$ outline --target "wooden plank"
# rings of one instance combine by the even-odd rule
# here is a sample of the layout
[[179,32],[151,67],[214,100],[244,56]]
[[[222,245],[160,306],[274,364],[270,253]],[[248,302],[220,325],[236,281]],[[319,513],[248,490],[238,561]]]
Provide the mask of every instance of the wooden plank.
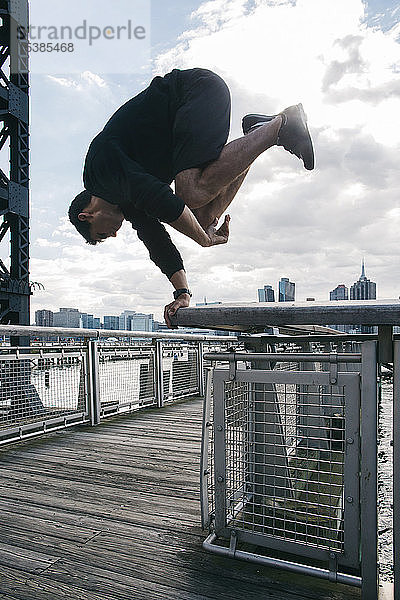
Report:
[[[41,531],[40,527],[47,527],[47,524],[76,525],[83,530],[87,529],[91,530],[94,529],[102,531],[130,537],[143,537],[145,532],[151,536],[155,533],[157,539],[163,540],[165,535],[169,540],[169,536],[178,532],[174,529],[171,530],[168,524],[163,524],[154,526],[150,524],[138,523],[128,521],[124,521],[110,513],[101,516],[78,513],[72,510],[64,508],[56,509],[52,507],[30,505],[29,513],[30,519],[37,520],[37,524],[32,529]],[[10,523],[15,523],[18,527],[18,519],[26,509],[26,504],[16,499],[11,506],[8,501],[0,500],[0,509]],[[191,537],[193,543],[193,537],[203,540],[205,536],[198,523],[185,523],[183,522],[179,524],[179,535]]]
[[79,459],[80,454],[74,456],[61,453],[57,457],[53,453],[40,455],[36,453],[25,457],[19,457],[18,461],[10,459],[0,461],[1,469],[6,471],[14,466],[20,470],[27,466],[34,464],[33,473],[48,469],[54,473],[54,469],[60,469],[68,479],[68,472],[73,479],[75,473],[81,474],[86,469],[95,477],[96,473],[106,472],[113,473],[122,477],[132,475],[134,469],[140,469],[144,467],[156,470],[162,462],[159,472],[186,473],[197,475],[199,471],[199,461],[198,452],[189,456],[183,453],[170,456],[160,450],[155,456],[148,456],[144,455],[132,456],[132,451],[125,454],[100,457],[83,456]]
[[[101,578],[105,578],[104,571],[108,579],[114,579],[122,574],[133,574],[135,581],[139,579],[145,582],[155,583],[159,586],[167,585],[175,589],[181,585],[180,579],[171,578],[169,571],[174,570],[181,575],[187,571],[185,579],[189,582],[186,591],[192,594],[199,586],[199,576],[203,580],[203,562],[210,563],[211,556],[194,551],[182,553],[182,544],[178,550],[165,546],[161,549],[158,543],[152,545],[137,539],[135,544],[130,541],[126,542],[124,538],[117,539],[113,536],[108,538],[108,545],[104,539],[97,544],[87,544],[84,549],[68,541],[57,542],[57,550],[66,562],[73,562],[76,566],[76,561],[80,559],[78,569],[83,568],[90,573],[96,570],[101,570]],[[54,543],[49,536],[26,533],[25,538],[9,529],[8,535],[3,528],[2,533],[12,540],[15,545],[22,543],[28,545],[34,544],[39,548],[45,550]],[[224,573],[220,567],[216,568],[212,560],[213,570],[207,576],[211,580],[212,590],[218,593],[219,598],[226,598],[218,588],[223,583]],[[236,588],[242,588],[244,583],[248,589],[248,577],[242,578],[237,576],[241,569],[235,569]],[[223,559],[229,567],[227,575],[232,577],[232,563]],[[247,597],[256,598],[251,589],[247,593]],[[254,581],[258,590],[259,578]],[[27,551],[19,548],[19,552],[22,554]],[[26,569],[26,565],[22,565],[21,569]],[[49,575],[48,569],[44,575]],[[0,565],[2,563],[0,552]],[[107,565],[106,570],[102,565]],[[247,570],[248,566],[242,565]],[[214,576],[218,581],[213,580]]]
[[[172,476],[176,475],[181,478],[184,472],[186,481],[193,479],[198,486],[198,481],[199,465],[196,456],[196,463],[168,461],[163,464],[158,459],[149,459],[142,457],[134,462],[133,457],[126,457],[126,461],[132,460],[132,464],[123,464],[83,460],[51,456],[41,459],[32,457],[35,462],[35,467],[32,472],[38,476],[45,473],[40,469],[41,465],[45,471],[46,467],[53,471],[58,468],[64,468],[65,474],[65,478],[73,477],[72,473],[75,471],[79,472],[85,469],[92,469],[91,475],[94,479],[97,473],[100,477],[106,472],[112,472],[126,477],[133,476],[148,472],[152,469],[161,475]],[[13,472],[12,462],[2,462],[0,465],[0,471],[6,478],[9,471]],[[21,467],[26,466],[30,462],[22,461],[18,463]],[[54,472],[51,474],[56,478],[58,473]],[[23,467],[19,470],[23,471]]]
[[158,600],[210,600],[216,596],[208,596],[200,592],[201,588],[188,589],[189,585],[183,585],[181,589],[170,586],[171,578],[163,584],[157,581],[145,580],[135,576],[135,573],[115,572],[93,567],[89,569],[80,563],[73,561],[64,560],[59,562],[58,568],[46,571],[46,577],[56,582],[71,583],[83,590],[89,590],[110,597],[114,600],[118,599],[125,600],[129,599]]
[[[77,479],[73,481],[69,480],[69,485],[65,486],[65,480],[61,478],[51,477],[36,474],[33,476],[24,472],[8,471],[4,479],[4,483],[0,481],[0,495],[6,494],[8,490],[13,491],[25,492],[31,495],[29,499],[33,500],[38,497],[47,496],[58,496],[62,495],[63,499],[68,499],[72,500],[84,498],[97,502],[101,501],[104,506],[128,506],[135,505],[139,510],[144,509],[151,511],[153,507],[161,504],[165,511],[175,511],[184,506],[187,514],[198,514],[198,499],[181,498],[177,488],[177,496],[173,498],[165,497],[156,493],[151,494],[140,489],[135,490],[134,497],[132,493],[132,485],[130,488],[120,487],[116,488],[108,483],[101,483],[95,478],[89,482],[83,482]],[[179,481],[182,487],[182,472]],[[40,492],[35,491],[39,488]]]
[[123,536],[104,534],[97,541],[97,536],[83,548],[70,541],[56,540],[47,535],[27,532],[15,532],[10,528],[2,528],[2,534],[8,542],[20,547],[20,552],[24,552],[23,548],[35,544],[43,553],[57,544],[57,551],[62,559],[74,561],[79,560],[85,563],[89,572],[94,568],[103,568],[112,573],[118,573],[122,571],[126,573],[132,572],[137,579],[157,581],[161,584],[166,583],[178,587],[165,580],[165,571],[169,569],[187,572],[187,578],[196,579],[206,572],[210,578],[216,577],[220,580],[226,577],[233,577],[237,582],[260,585],[260,575],[256,573],[257,566],[244,563],[237,563],[234,574],[232,561],[221,558],[216,559],[201,551],[200,542],[194,546],[192,542],[188,545],[177,536],[174,543],[170,538],[167,543],[161,543],[156,539],[141,538],[127,539]]
[[[201,432],[201,427],[199,423],[197,431],[191,432],[187,426],[180,431],[169,433],[167,429],[163,433],[161,437],[156,435],[152,428],[151,424],[139,431],[131,432],[125,424],[125,428],[119,428],[119,430],[105,430],[104,424],[95,429],[87,427],[77,433],[71,430],[62,432],[66,435],[76,436],[76,440],[79,440],[87,442],[94,438],[96,442],[99,451],[102,442],[116,444],[117,446],[130,444],[134,441],[139,441],[148,440],[149,446],[159,447],[158,441],[162,442],[165,440],[168,445],[177,449],[176,441],[177,437],[182,436],[182,443],[189,447],[191,443],[200,440]],[[32,441],[32,446],[27,442],[22,442],[23,446],[18,446],[17,453],[24,447],[40,448],[42,441],[53,434],[48,434]],[[53,437],[54,447],[58,446],[58,441],[57,437]],[[3,446],[2,453],[7,452],[12,452],[13,448],[9,447],[7,451]],[[69,447],[73,452],[73,446]]]
[[[77,469],[72,472],[69,466],[56,465],[56,466],[35,460],[35,468],[30,465],[30,472],[33,477],[37,474],[60,479],[63,479],[65,486],[68,481],[70,486],[76,479],[85,483],[90,483],[97,476],[107,480],[108,484],[116,489],[129,489],[131,494],[134,483],[138,482],[138,478],[124,470],[109,466],[100,471],[88,466],[85,460],[80,471]],[[140,487],[141,491],[153,495],[160,495],[168,497],[179,497],[190,500],[199,500],[199,485],[196,477],[190,485],[186,477],[185,481],[185,486],[180,485],[176,487],[173,483],[163,484],[160,480],[155,488],[154,481],[145,480],[141,477],[140,482]],[[21,472],[26,473],[26,464],[9,465],[9,477],[12,478],[12,473]],[[198,477],[199,469],[197,469],[194,475]],[[6,473],[3,465],[1,472]]]
[[[46,532],[46,535],[53,536],[62,539],[73,541],[79,544],[85,543],[96,535],[101,531],[99,528],[95,529],[81,526],[76,524],[76,515],[74,513],[70,523],[60,522],[54,519],[54,511],[52,514],[53,519],[49,520],[35,517],[31,515],[21,514],[21,507],[17,508],[17,512],[11,512],[1,507],[1,515],[0,532],[7,532],[9,526],[6,524],[11,524],[13,531],[17,530],[40,533]],[[5,537],[0,534],[0,538],[4,541]]]
[[[79,585],[79,581],[74,585],[69,581],[65,583],[44,575],[29,575],[28,579],[25,574],[8,568],[6,578],[3,571],[0,575],[1,589],[6,595],[0,597],[6,600],[55,600],[55,598],[61,598],[64,600],[115,600],[114,594],[96,593],[87,587],[83,590]],[[165,594],[165,590],[149,582],[138,581],[138,594],[135,596],[129,596],[129,598],[136,598],[146,600],[162,600],[164,597],[170,600],[209,600],[204,597],[197,594],[189,595],[185,593],[178,593],[172,597]],[[19,576],[9,576],[10,572]]]
[[220,327],[224,329],[243,331],[270,326],[317,325],[341,324],[390,325],[400,324],[400,300],[367,300],[361,301],[349,300],[342,302],[277,302],[210,305],[203,307],[192,307],[182,308],[176,313],[175,324],[185,327],[216,328]]
[[35,573],[42,571],[47,568],[58,560],[60,556],[52,556],[25,548],[18,547],[0,542],[0,564],[6,566],[13,565],[14,568],[18,568],[26,572]]
[[113,597],[94,593],[90,590],[83,591],[69,584],[49,580],[44,576],[32,576],[24,582],[19,583],[15,582],[11,584],[4,582],[0,576],[1,589],[6,595],[0,594],[0,600],[54,600],[58,598],[65,600],[113,600]]
[[[183,475],[186,484],[191,484],[191,489],[196,489],[198,486],[198,477],[199,469],[190,469],[185,470],[185,465],[180,465],[176,466],[170,465],[158,468],[156,463],[143,461],[143,465],[132,465],[131,473],[119,469],[122,481],[124,477],[126,482],[130,477],[131,481],[152,481],[156,478],[159,482],[166,482],[177,487],[178,489],[183,487],[182,482]],[[97,477],[99,486],[108,471],[106,464],[102,470],[99,464],[97,469],[92,470],[92,478],[94,482]],[[4,478],[13,479],[12,468],[8,467],[0,468],[0,472],[4,472]],[[57,476],[50,476],[48,482],[49,486],[57,486]],[[23,469],[16,471],[15,481],[20,481],[24,474]],[[45,463],[52,467],[57,470],[57,461],[50,462]],[[41,479],[45,475],[36,471],[34,475]],[[25,473],[26,481],[33,480],[33,474],[30,476]],[[81,485],[86,485],[83,481]],[[65,479],[69,479],[68,475]]]
[[182,446],[178,449],[171,448],[167,453],[167,447],[158,447],[146,446],[142,444],[137,446],[134,450],[129,446],[120,445],[115,447],[105,446],[95,450],[88,448],[88,444],[75,440],[73,448],[69,448],[64,445],[57,448],[50,446],[43,447],[40,451],[33,450],[11,455],[3,455],[0,459],[0,464],[4,465],[8,464],[17,463],[22,464],[27,461],[33,462],[38,459],[44,462],[54,459],[61,458],[73,466],[73,461],[79,460],[83,461],[87,464],[106,464],[118,466],[126,466],[127,462],[133,459],[138,462],[143,459],[153,460],[158,461],[161,457],[166,463],[177,462],[188,465],[192,463],[197,464],[199,457],[200,442],[187,447],[182,452]]
[[[155,525],[168,524],[174,525],[177,520],[190,523],[194,515],[199,515],[199,509],[191,508],[185,509],[184,502],[179,503],[177,497],[175,506],[165,507],[163,512],[155,511],[161,502],[147,502],[133,498],[129,503],[126,499],[122,505],[118,500],[118,493],[116,498],[113,502],[94,494],[91,500],[84,501],[79,499],[80,495],[76,492],[71,493],[72,498],[49,493],[42,494],[33,492],[24,486],[10,488],[7,495],[8,499],[17,499],[22,493],[27,505],[34,504],[50,507],[57,509],[64,506],[79,513],[94,515],[101,515],[110,511],[114,516],[131,522]],[[2,489],[0,493],[2,497],[4,493]]]

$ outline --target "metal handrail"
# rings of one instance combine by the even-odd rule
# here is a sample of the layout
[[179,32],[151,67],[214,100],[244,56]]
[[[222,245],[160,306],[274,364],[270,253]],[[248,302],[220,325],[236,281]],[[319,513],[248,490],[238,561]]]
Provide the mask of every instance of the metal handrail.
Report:
[[49,327],[14,325],[0,325],[0,335],[13,336],[57,336],[80,337],[91,339],[99,339],[105,337],[142,338],[159,339],[197,341],[237,341],[237,336],[218,336],[198,334],[136,331],[112,330],[75,328]]
[[248,361],[254,361],[265,360],[277,362],[326,362],[328,363],[333,361],[342,363],[355,362],[361,362],[361,354],[351,353],[346,354],[344,353],[294,353],[244,353],[230,352],[226,353],[220,352],[204,353],[204,359],[212,361],[223,361],[227,362]]

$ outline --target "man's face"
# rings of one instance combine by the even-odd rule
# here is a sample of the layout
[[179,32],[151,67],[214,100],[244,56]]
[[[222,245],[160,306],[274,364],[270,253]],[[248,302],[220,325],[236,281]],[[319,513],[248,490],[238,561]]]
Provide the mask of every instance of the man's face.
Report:
[[110,237],[116,237],[118,231],[122,225],[124,217],[120,209],[117,205],[113,205],[97,197],[92,197],[92,200],[88,207],[79,214],[78,219],[89,222],[90,235],[93,240],[101,241]]
[[116,237],[118,231],[122,225],[124,219],[122,215],[99,211],[94,213],[90,222],[90,233],[93,240],[101,241],[110,237]]

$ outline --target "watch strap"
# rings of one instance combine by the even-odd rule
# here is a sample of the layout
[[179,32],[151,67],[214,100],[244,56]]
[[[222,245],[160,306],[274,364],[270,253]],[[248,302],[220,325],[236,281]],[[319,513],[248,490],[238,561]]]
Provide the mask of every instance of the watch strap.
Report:
[[178,289],[173,292],[173,296],[175,300],[181,295],[184,294],[188,294],[191,298],[192,294],[189,289],[185,288],[180,288],[182,289]]

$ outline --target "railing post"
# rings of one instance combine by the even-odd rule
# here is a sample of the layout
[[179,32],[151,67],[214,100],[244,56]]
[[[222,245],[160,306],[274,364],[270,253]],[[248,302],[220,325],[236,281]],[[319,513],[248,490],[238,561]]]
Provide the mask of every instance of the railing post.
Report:
[[213,368],[208,366],[206,374],[206,386],[204,398],[203,412],[202,431],[201,457],[200,464],[200,489],[201,511],[202,527],[204,529],[210,525],[209,494],[209,482],[213,475],[209,469],[210,435],[212,435],[212,423],[211,419],[212,401],[212,384]]
[[163,370],[163,344],[162,340],[156,340],[155,345],[155,366],[156,374],[155,372],[156,394],[156,400],[158,408],[162,408],[164,404],[164,393]]
[[90,424],[93,426],[100,423],[100,414],[101,410],[100,399],[99,370],[98,340],[88,340],[88,373],[89,409]]
[[378,526],[377,517],[377,504],[378,500],[377,491],[377,432],[378,428],[377,417],[377,342],[362,342],[361,349],[362,356],[361,375],[361,481],[360,485],[361,539],[361,564],[362,586],[362,600],[378,600],[378,560],[377,537]]
[[394,346],[393,373],[393,548],[394,570],[394,596],[395,600],[400,600],[400,341],[395,341]]
[[198,349],[197,362],[198,376],[199,392],[199,396],[204,397],[205,393],[204,369],[204,365],[203,352],[204,354],[203,342],[199,341],[197,351]]

